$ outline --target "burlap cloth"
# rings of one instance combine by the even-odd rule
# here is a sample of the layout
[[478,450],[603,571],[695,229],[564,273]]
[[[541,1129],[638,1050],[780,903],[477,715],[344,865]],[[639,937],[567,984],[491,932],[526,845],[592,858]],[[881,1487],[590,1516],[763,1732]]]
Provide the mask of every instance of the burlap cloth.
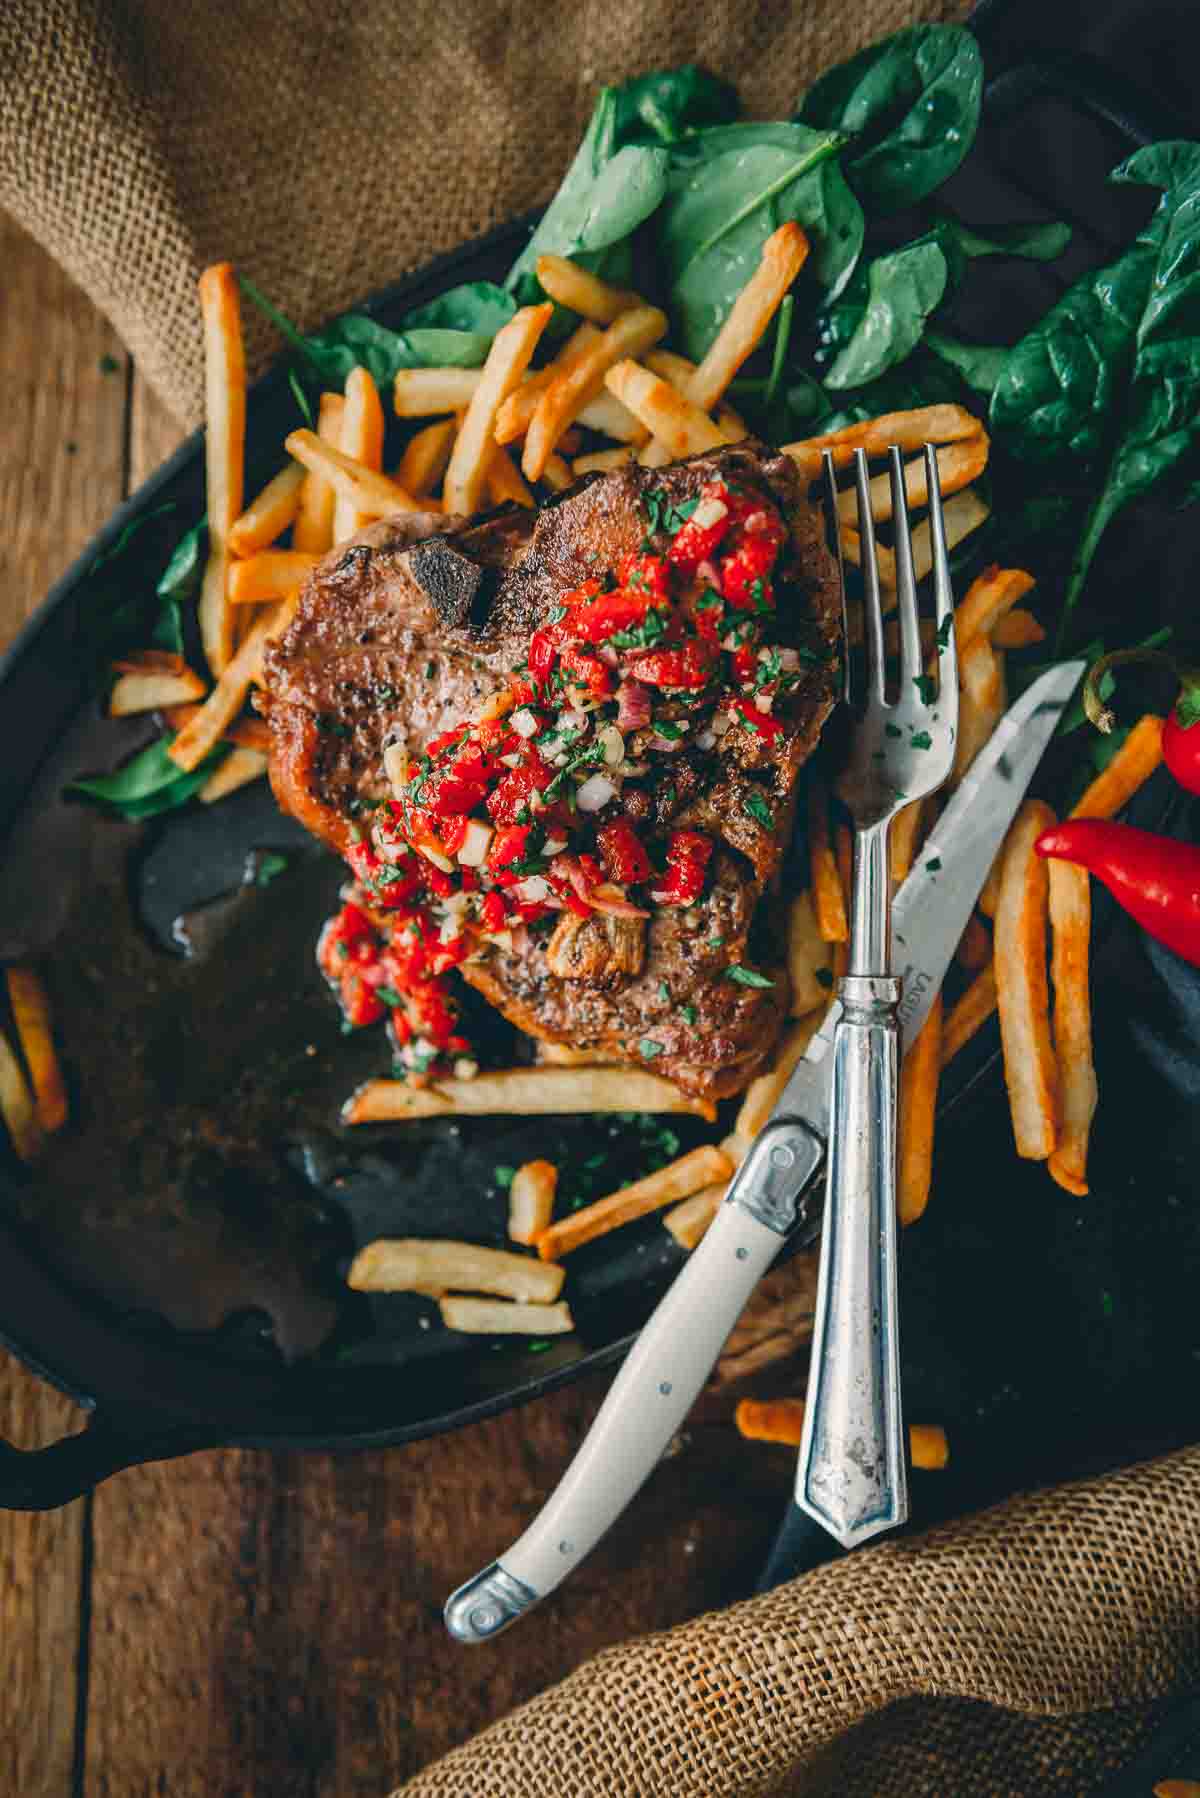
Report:
[[[632,0],[152,0],[6,0],[0,11],[0,200],[73,274],[116,325],[163,399],[187,423],[200,416],[201,352],[193,279],[206,260],[229,256],[302,324],[311,326],[430,257],[548,197],[587,115],[595,85],[654,66],[696,59],[735,81],[751,111],[780,117],[822,67],[902,23],[964,16],[960,0]],[[1200,1683],[1200,1450],[1011,1504],[921,1538],[877,1546],[759,1599],[603,1655],[405,1787],[409,1793],[515,1798],[782,1793],[1019,1795],[1087,1792],[1143,1740],[1165,1702]],[[275,346],[262,334],[250,346],[260,364]]]

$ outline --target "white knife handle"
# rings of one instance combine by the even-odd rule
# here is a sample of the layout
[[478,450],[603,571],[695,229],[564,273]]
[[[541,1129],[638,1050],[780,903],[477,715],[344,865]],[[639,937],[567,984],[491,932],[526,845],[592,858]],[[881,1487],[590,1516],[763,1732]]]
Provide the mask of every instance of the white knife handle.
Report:
[[502,1631],[558,1586],[598,1543],[655,1468],[694,1402],[753,1289],[776,1256],[797,1219],[799,1199],[821,1163],[825,1146],[802,1121],[780,1118],[761,1132],[704,1238],[657,1307],[618,1374],[588,1434],[559,1485],[530,1527],[505,1555],[452,1594],[443,1612],[449,1633],[464,1643],[481,1643]]
[[896,1125],[898,1046],[896,1007],[901,983],[893,977],[848,976],[840,983],[843,1012],[834,1036],[829,1160],[808,1397],[797,1472],[796,1502],[848,1549],[907,1518],[907,1473],[900,1389],[897,1310]]

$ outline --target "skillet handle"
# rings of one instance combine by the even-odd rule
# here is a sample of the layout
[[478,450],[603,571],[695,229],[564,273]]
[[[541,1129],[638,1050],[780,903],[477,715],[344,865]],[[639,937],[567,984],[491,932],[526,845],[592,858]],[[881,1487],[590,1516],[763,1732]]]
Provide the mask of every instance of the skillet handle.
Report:
[[144,1414],[137,1429],[132,1418],[127,1429],[109,1415],[93,1411],[84,1430],[36,1450],[21,1450],[0,1439],[0,1510],[45,1511],[58,1508],[85,1494],[110,1475],[132,1465],[179,1456],[212,1443],[165,1428],[147,1435]]

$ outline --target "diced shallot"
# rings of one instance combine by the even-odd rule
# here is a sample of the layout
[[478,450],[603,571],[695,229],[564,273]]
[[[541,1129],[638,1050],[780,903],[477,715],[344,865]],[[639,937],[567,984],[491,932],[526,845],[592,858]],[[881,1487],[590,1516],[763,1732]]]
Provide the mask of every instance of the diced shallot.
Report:
[[546,858],[551,858],[560,853],[567,847],[567,839],[563,837],[548,837],[543,846],[542,853]]
[[597,773],[590,776],[578,789],[576,798],[579,810],[586,813],[599,812],[616,796],[616,785],[604,774]]
[[478,867],[484,864],[493,836],[492,828],[476,819],[470,819],[467,823],[464,839],[457,853],[457,859],[460,864],[471,867]]
[[521,707],[513,712],[509,721],[512,728],[520,736],[526,740],[536,735],[539,727],[537,719],[532,711],[527,707]]
[[648,687],[633,679],[625,679],[619,684],[616,694],[618,705],[617,728],[626,734],[641,729],[650,722],[652,706],[652,694]]
[[623,760],[625,755],[625,742],[621,731],[613,724],[608,724],[599,731],[597,741],[603,752],[605,764],[609,767],[618,767]]
[[534,904],[544,901],[550,891],[548,883],[542,875],[531,875],[520,881],[514,889],[517,897],[521,903]]

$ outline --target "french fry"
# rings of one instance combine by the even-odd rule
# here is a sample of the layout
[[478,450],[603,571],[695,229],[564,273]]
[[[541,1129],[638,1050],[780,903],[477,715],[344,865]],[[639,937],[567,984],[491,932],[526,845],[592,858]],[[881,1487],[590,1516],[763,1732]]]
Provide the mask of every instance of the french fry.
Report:
[[622,445],[614,448],[602,450],[576,457],[572,465],[573,475],[577,478],[592,472],[607,472],[627,464],[634,459],[634,451],[632,445]]
[[1092,1051],[1089,981],[1089,947],[1091,914],[1088,872],[1072,863],[1053,859],[1047,861],[1049,888],[1049,915],[1052,935],[1051,974],[1054,991],[1053,1031],[1062,1107],[1062,1121],[1058,1142],[1048,1161],[1048,1170],[1058,1184],[1078,1197],[1088,1194],[1086,1170],[1089,1134],[1099,1095]]
[[510,455],[502,445],[496,444],[493,448],[487,471],[486,484],[488,498],[491,504],[498,505],[509,502],[533,509],[536,503],[533,494]]
[[997,990],[994,964],[990,961],[945,1015],[943,1022],[941,1060],[944,1068],[995,1012],[997,1003]]
[[735,1123],[734,1136],[749,1144],[766,1123],[791,1074],[805,1052],[824,1019],[826,1008],[822,1007],[794,1022],[784,1033],[768,1070],[751,1081],[744,1094]]
[[36,1159],[43,1145],[43,1132],[38,1119],[35,1099],[18,1059],[6,1036],[0,1031],[0,1113],[8,1130],[14,1153],[26,1163]]
[[[991,511],[974,487],[966,487],[946,500],[943,509],[947,546],[950,551],[985,522]],[[915,580],[920,581],[930,573],[932,566],[932,540],[928,519],[924,518],[913,528],[911,540]],[[883,611],[887,613],[895,608],[896,568],[894,553],[886,544],[878,543],[877,557],[883,596]],[[855,566],[862,566],[861,542],[856,528],[842,524],[840,535],[844,556]]]
[[234,523],[229,534],[229,548],[236,557],[251,555],[273,544],[297,517],[306,472],[302,466],[291,462],[275,476]]
[[212,804],[246,784],[265,776],[268,764],[268,756],[257,748],[234,747],[200,789],[197,796],[202,803]]
[[803,1016],[827,1002],[832,986],[832,975],[828,945],[821,936],[810,890],[805,890],[798,895],[789,908],[787,938],[787,964],[791,993],[790,1016]]
[[550,254],[538,256],[536,267],[538,281],[550,298],[583,318],[603,327],[611,324],[620,314],[645,303],[637,293],[615,288],[566,258]]
[[67,1101],[62,1072],[54,1046],[48,995],[39,976],[30,965],[9,965],[5,971],[9,998],[13,1019],[34,1092],[37,1123],[47,1135],[60,1129],[67,1119]]
[[400,369],[393,380],[393,405],[396,415],[402,418],[421,418],[464,412],[483,378],[481,369],[445,368]]
[[[344,395],[345,403],[339,433],[339,450],[361,466],[375,473],[381,472],[384,435],[383,409],[375,382],[363,367],[354,367],[346,378]],[[339,490],[335,504],[333,524],[333,545],[343,542],[378,515],[377,511],[360,505],[353,497]]]
[[603,391],[608,372],[624,360],[642,355],[667,332],[667,316],[655,307],[638,306],[621,313],[589,350],[560,374],[544,389],[526,434],[521,469],[529,481],[540,479],[548,459],[563,432],[574,422],[586,405]]
[[1155,714],[1146,714],[1140,719],[1107,766],[1089,786],[1070,814],[1072,818],[1108,819],[1118,813],[1162,762],[1163,719]]
[[780,225],[763,244],[759,265],[739,294],[690,383],[686,397],[703,412],[710,412],[761,340],[784,297],[807,259],[810,244],[803,230],[792,220]]
[[[647,353],[642,359],[644,366],[665,379],[687,398],[692,399],[690,385],[697,372],[697,365],[678,353],[660,348]],[[721,400],[713,407],[713,418],[724,439],[730,442],[739,441],[748,434],[746,423],[727,400]]]
[[814,774],[809,780],[808,801],[808,834],[811,874],[810,883],[817,923],[822,939],[828,943],[846,941],[849,934],[845,894],[830,841],[827,790]]
[[297,429],[286,438],[286,447],[297,460],[329,482],[339,499],[345,499],[358,514],[375,518],[398,512],[412,512],[430,509],[430,502],[419,502],[388,476],[359,462],[339,448],[327,443],[307,429]]
[[298,591],[321,558],[320,553],[309,551],[269,549],[233,563],[229,572],[228,589],[230,602],[235,605],[273,600]]
[[926,1210],[931,1182],[936,1108],[939,1078],[944,1003],[940,991],[902,1063],[899,1088],[898,1120],[897,1215],[902,1228],[916,1221]]
[[572,474],[569,466],[562,456],[554,452],[547,459],[541,475],[541,482],[555,492],[565,491],[572,483]]
[[994,918],[999,892],[999,871],[1002,854],[1002,849],[996,856],[986,877],[977,902],[978,909],[985,918]]
[[588,402],[577,414],[577,423],[598,434],[614,440],[618,443],[638,446],[649,443],[649,431],[615,395],[605,389]]
[[[883,613],[887,614],[895,608],[897,580],[895,556],[891,548],[883,542],[876,541],[876,559],[880,582],[883,592],[881,596]],[[863,553],[860,535],[856,528],[843,523],[838,530],[844,559],[858,569],[863,566]],[[858,640],[861,641],[861,627],[858,632]]]
[[113,669],[117,676],[109,697],[109,715],[115,717],[128,716],[201,699],[206,691],[206,683],[188,665],[181,656],[166,651],[146,650],[113,663]]
[[[495,335],[477,386],[467,406],[446,471],[443,492],[447,509],[469,515],[479,510],[493,446],[497,414],[502,403],[520,383],[539,340],[554,311],[551,302],[521,309]],[[543,469],[523,469],[529,479],[538,477]]]
[[596,326],[585,321],[581,323],[561,347],[554,359],[544,367],[535,371],[527,371],[521,383],[505,399],[498,410],[493,434],[497,443],[501,445],[516,441],[526,433],[542,394],[556,377],[575,363],[600,340],[602,334]]
[[952,780],[955,785],[963,778],[976,756],[990,737],[1005,709],[1005,690],[1002,655],[994,650],[989,639],[983,635],[974,635],[959,652],[959,717]]
[[664,1078],[639,1069],[551,1067],[509,1069],[481,1074],[470,1080],[446,1080],[418,1089],[406,1081],[370,1080],[352,1096],[342,1113],[344,1123],[386,1122],[441,1115],[541,1115],[635,1111],[691,1113],[715,1120],[715,1108],[710,1102],[688,1097]]
[[963,407],[949,404],[938,405],[887,414],[847,426],[835,431],[783,446],[782,452],[796,461],[803,474],[814,479],[821,474],[823,449],[832,450],[835,468],[850,466],[857,448],[865,449],[869,457],[882,456],[893,445],[906,452],[921,451],[926,443],[945,444],[972,438],[980,433],[979,421]]
[[1046,631],[1031,612],[1021,607],[1016,607],[998,621],[991,633],[991,637],[994,647],[1007,650],[1022,649],[1042,643],[1046,637]]
[[535,1058],[538,1065],[575,1067],[588,1066],[613,1066],[611,1054],[601,1049],[577,1048],[564,1044],[542,1040],[538,1040],[535,1045]]
[[532,1257],[455,1240],[379,1238],[364,1246],[355,1256],[347,1276],[348,1286],[359,1291],[414,1291],[431,1294],[453,1291],[487,1294],[521,1302],[549,1304],[559,1297],[565,1276],[564,1270]]
[[558,1178],[558,1169],[555,1164],[546,1160],[534,1160],[519,1167],[513,1176],[509,1190],[508,1234],[511,1240],[526,1246],[533,1245],[538,1236],[551,1223]]
[[898,887],[910,872],[923,827],[926,808],[924,800],[916,800],[903,807],[893,819],[889,834],[889,859],[890,877],[894,887]]
[[1151,1798],[1200,1798],[1200,1781],[1184,1778],[1167,1778],[1156,1783],[1152,1789]]
[[167,751],[183,771],[192,771],[222,738],[241,709],[252,681],[260,678],[262,653],[266,643],[283,631],[294,613],[296,601],[292,598],[279,601],[255,621],[204,703],[177,735]]
[[849,908],[853,882],[853,838],[848,825],[840,821],[835,828],[835,856],[841,888],[847,908]]
[[663,1220],[664,1226],[682,1248],[689,1251],[695,1248],[702,1239],[722,1203],[726,1189],[726,1183],[718,1182],[705,1188],[680,1202],[665,1213]]
[[[265,719],[248,714],[235,719],[222,734],[222,740],[234,746],[257,750],[267,755],[271,745],[270,731]],[[162,716],[167,729],[176,734],[202,710],[200,704],[190,703],[164,708]]]
[[454,1295],[442,1298],[438,1304],[445,1328],[465,1333],[488,1334],[523,1334],[541,1337],[570,1333],[575,1326],[566,1300],[555,1304],[515,1303]]
[[1020,569],[1003,569],[993,565],[976,578],[955,610],[955,629],[956,643],[960,654],[976,636],[992,637],[995,629],[1004,617],[1036,585],[1034,575]]
[[[336,495],[333,486],[322,473],[310,468],[306,470],[297,515],[292,533],[293,547],[298,550],[325,553],[332,546],[333,518]],[[338,448],[345,402],[342,396],[331,392],[322,392],[319,401],[317,434],[322,443]]]
[[1024,1159],[1045,1160],[1056,1150],[1060,1122],[1060,1101],[1058,1073],[1050,1027],[1046,963],[1047,903],[1048,882],[1046,864],[1033,849],[1038,836],[1056,821],[1050,808],[1039,800],[1026,800],[1008,834],[1001,871],[999,901],[996,914],[994,959],[1005,1073],[1017,1152]]
[[[982,473],[988,461],[989,441],[981,428],[976,435],[938,449],[937,456],[940,489],[944,498],[965,487]],[[906,464],[904,471],[905,496],[910,509],[928,505],[927,471],[923,455]],[[869,487],[871,516],[876,523],[886,522],[892,518],[892,499],[890,477],[886,472],[872,478]],[[837,505],[839,519],[856,527],[858,514],[856,489],[849,487],[839,493]]]
[[226,594],[231,532],[243,508],[246,380],[238,288],[232,264],[225,262],[205,268],[199,279],[199,294],[205,353],[205,460],[209,553],[197,606],[203,652],[214,677],[222,674],[232,658],[235,630]]
[[[802,1438],[806,1402],[798,1398],[779,1398],[771,1400],[744,1399],[739,1401],[735,1413],[735,1427],[744,1439],[798,1447]],[[949,1451],[947,1438],[943,1427],[932,1425],[912,1425],[909,1430],[910,1454],[913,1467],[922,1470],[942,1470],[949,1462]]]
[[551,1262],[624,1225],[713,1184],[727,1180],[734,1171],[727,1157],[714,1145],[705,1145],[617,1192],[607,1196],[550,1225],[537,1239],[538,1252],[543,1261]]
[[965,927],[956,950],[956,957],[960,965],[968,971],[977,972],[991,961],[992,950],[991,939],[986,926],[977,913],[972,913]]
[[719,447],[725,439],[716,424],[666,380],[627,358],[609,369],[605,377],[606,386],[652,434],[665,451],[668,460]]
[[398,483],[407,492],[418,498],[432,493],[442,478],[448,464],[458,426],[454,417],[435,421],[416,433],[407,445],[395,476]]

